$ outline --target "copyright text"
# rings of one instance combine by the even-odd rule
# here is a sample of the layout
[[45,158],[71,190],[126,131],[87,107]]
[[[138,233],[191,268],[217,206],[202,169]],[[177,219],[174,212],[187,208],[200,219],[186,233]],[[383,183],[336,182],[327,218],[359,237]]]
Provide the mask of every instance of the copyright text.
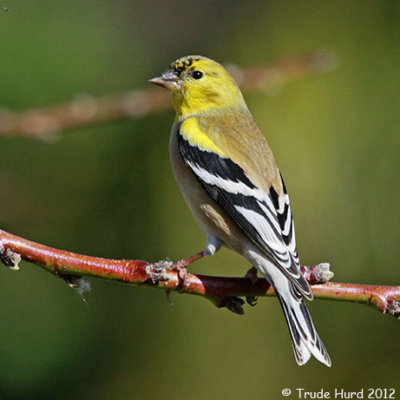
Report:
[[318,391],[309,391],[304,388],[297,388],[293,389],[285,388],[281,392],[283,397],[288,398],[289,396],[296,399],[306,399],[310,400],[317,399],[359,399],[382,400],[396,400],[396,390],[393,388],[364,388],[357,391],[347,391],[341,388],[336,388],[330,391],[322,389]]

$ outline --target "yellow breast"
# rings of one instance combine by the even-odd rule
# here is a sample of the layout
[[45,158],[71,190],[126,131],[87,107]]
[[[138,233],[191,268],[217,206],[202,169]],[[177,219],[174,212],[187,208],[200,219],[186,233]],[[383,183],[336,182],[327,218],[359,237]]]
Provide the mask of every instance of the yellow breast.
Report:
[[180,132],[183,137],[188,140],[191,145],[196,146],[204,150],[216,153],[223,157],[226,157],[225,153],[215,144],[207,134],[207,133],[200,129],[198,122],[196,117],[189,117],[183,121],[180,127]]

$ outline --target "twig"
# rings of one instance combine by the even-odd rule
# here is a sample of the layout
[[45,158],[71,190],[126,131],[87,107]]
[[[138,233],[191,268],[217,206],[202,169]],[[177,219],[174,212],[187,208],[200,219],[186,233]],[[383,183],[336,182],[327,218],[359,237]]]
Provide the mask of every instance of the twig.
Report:
[[[160,89],[151,87],[141,90],[133,90],[123,93],[99,97],[88,95],[78,95],[71,101],[58,105],[40,109],[30,109],[18,112],[3,109],[0,115],[0,136],[16,137],[26,137],[34,139],[47,139],[51,134],[67,130],[125,118],[138,118],[170,108],[171,104],[168,94]],[[245,69],[232,65],[228,66],[243,91],[248,92],[254,91],[265,92],[294,80],[314,74],[323,73],[330,70],[334,67],[334,57],[329,53],[320,51],[281,61],[271,65],[262,65]]]
[[[20,259],[37,264],[46,270],[62,278],[75,288],[78,277],[89,276],[163,289],[168,292],[175,291],[182,293],[199,295],[209,299],[219,307],[226,307],[235,313],[243,313],[243,301],[237,297],[275,296],[274,290],[265,279],[251,279],[247,277],[222,277],[192,274],[188,273],[182,280],[176,271],[171,270],[173,263],[169,261],[162,261],[155,263],[151,263],[141,260],[116,260],[87,256],[56,249],[30,241],[7,232],[0,230],[0,260],[6,265],[16,268]],[[384,286],[329,282],[328,283],[312,285],[314,297],[318,299],[327,299],[365,303],[376,307],[383,313],[387,313],[396,317],[400,318],[400,286]],[[306,271],[305,276],[312,284],[315,279],[320,279],[312,268]]]

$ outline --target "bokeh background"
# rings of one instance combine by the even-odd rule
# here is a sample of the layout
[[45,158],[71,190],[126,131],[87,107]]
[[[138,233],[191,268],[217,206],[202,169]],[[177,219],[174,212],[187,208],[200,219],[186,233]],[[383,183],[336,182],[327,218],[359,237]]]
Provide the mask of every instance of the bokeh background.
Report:
[[[101,95],[147,86],[147,80],[165,69],[176,57],[195,52],[244,67],[278,60],[324,48],[336,54],[337,66],[331,73],[306,77],[269,92],[245,95],[251,111],[270,142],[284,174],[295,213],[299,251],[304,265],[330,260],[338,281],[399,285],[398,260],[400,225],[399,151],[400,147],[400,2],[386,0],[284,1],[130,1],[0,0],[0,106],[15,110],[53,105],[81,94]],[[92,279],[92,292],[83,299],[61,281],[31,264],[23,263],[18,274],[0,267],[0,399],[39,399],[280,399],[282,388],[361,390],[369,387],[396,388],[400,397],[398,378],[400,363],[399,322],[363,305],[317,300],[308,305],[333,361],[331,370],[313,360],[301,369],[295,363],[285,322],[276,298],[261,299],[256,308],[247,308],[245,316],[237,316],[198,297],[172,294],[173,306],[168,305],[163,292]],[[168,164],[168,136],[173,117],[172,110],[139,119],[119,121],[61,133],[50,141],[0,138],[0,228],[62,249],[111,258],[178,259],[200,250],[205,241],[179,194]],[[193,270],[211,274],[242,275],[248,266],[244,260],[226,250],[193,265]]]

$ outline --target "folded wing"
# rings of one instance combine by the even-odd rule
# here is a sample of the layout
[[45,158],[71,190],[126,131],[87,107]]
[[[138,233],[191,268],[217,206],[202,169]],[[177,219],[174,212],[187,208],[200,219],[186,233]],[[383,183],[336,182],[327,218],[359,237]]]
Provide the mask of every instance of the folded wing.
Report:
[[268,193],[256,186],[239,165],[230,159],[204,149],[189,142],[183,135],[178,132],[178,147],[184,161],[213,200],[224,209],[231,218],[243,231],[248,237],[287,277],[293,284],[293,295],[299,299],[303,296],[312,300],[311,289],[301,273],[296,246],[294,224],[288,195],[283,183],[284,194],[279,196],[271,185]]

